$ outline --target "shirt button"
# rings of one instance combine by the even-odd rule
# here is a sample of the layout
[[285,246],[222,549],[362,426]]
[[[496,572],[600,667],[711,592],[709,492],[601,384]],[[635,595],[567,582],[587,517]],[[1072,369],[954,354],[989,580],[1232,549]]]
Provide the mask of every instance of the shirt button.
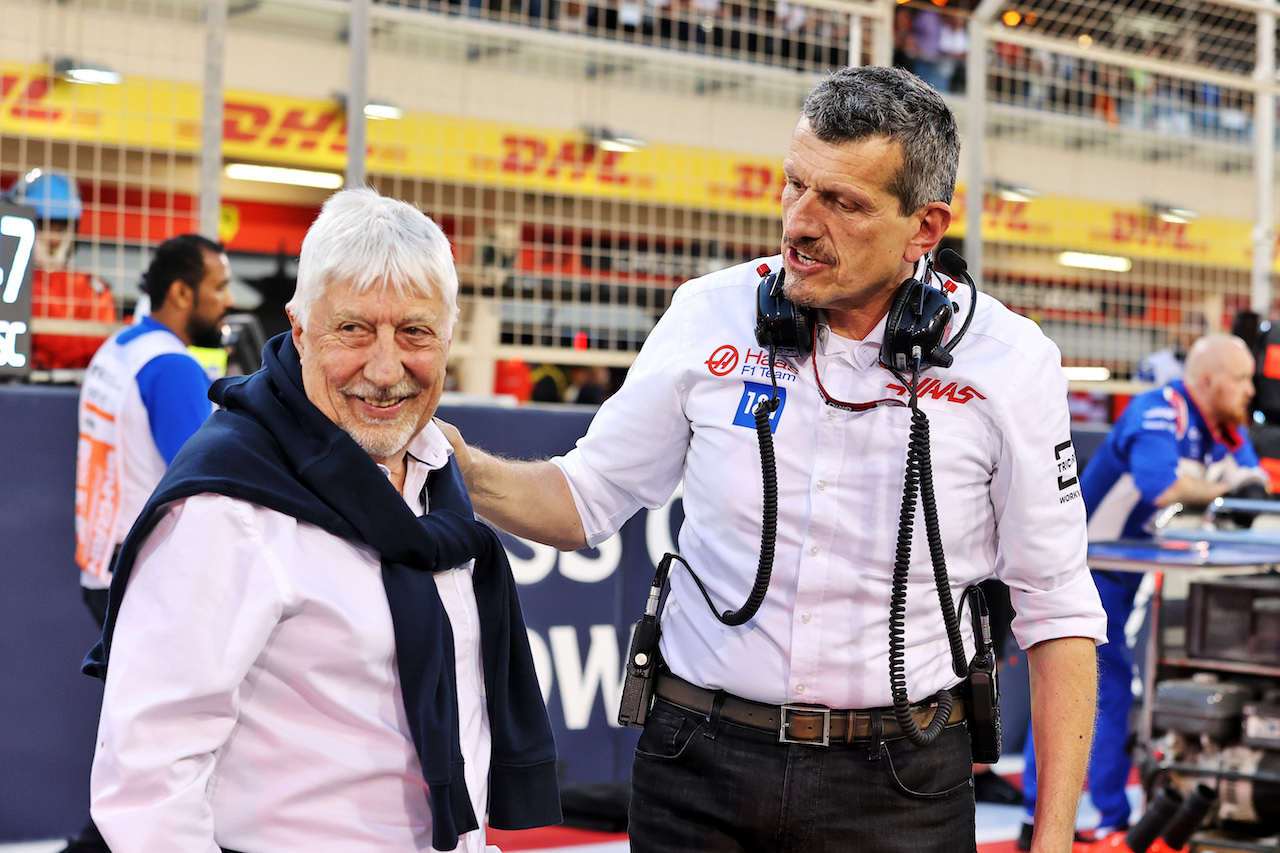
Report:
[[821,550],[817,546],[812,546],[809,552],[811,556],[817,556]]
[[837,416],[836,412],[832,410],[828,410],[826,413],[826,418],[829,420],[834,420]]
[[805,624],[809,624],[811,620],[811,614],[807,612],[803,612],[801,616],[801,621]]
[[797,684],[794,691],[798,694],[803,694],[805,690],[805,684]]
[[821,479],[817,481],[816,486],[818,490],[825,490],[827,484],[825,480]]

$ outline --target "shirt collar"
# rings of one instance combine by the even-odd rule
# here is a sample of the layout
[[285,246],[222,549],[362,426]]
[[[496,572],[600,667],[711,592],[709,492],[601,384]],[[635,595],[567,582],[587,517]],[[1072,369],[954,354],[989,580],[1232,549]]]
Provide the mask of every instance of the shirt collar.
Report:
[[163,331],[168,333],[181,340],[177,334],[165,324],[155,319],[152,316],[148,315],[138,319],[135,324],[149,331]]
[[[405,480],[402,494],[407,504],[420,516],[430,508],[426,504],[424,487],[429,473],[444,467],[453,451],[447,439],[432,419],[411,441],[405,451]],[[380,470],[389,478],[391,469],[377,462]]]
[[887,317],[883,317],[865,338],[860,341],[841,337],[833,333],[825,322],[825,313],[817,328],[817,345],[822,357],[849,362],[855,369],[865,370],[875,366],[878,362],[884,337]]

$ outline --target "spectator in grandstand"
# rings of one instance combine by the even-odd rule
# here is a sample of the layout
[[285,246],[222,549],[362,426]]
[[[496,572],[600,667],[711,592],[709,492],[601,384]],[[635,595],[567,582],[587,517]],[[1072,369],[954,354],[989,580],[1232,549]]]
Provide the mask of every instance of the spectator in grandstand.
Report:
[[553,27],[563,32],[586,33],[588,26],[588,9],[594,10],[594,6],[577,0],[558,0],[552,3],[553,16],[552,23]]
[[85,670],[106,680],[92,780],[93,813],[113,853],[195,850],[485,850],[486,805],[493,826],[518,829],[560,820],[554,747],[506,554],[494,531],[475,520],[445,439],[431,421],[441,393],[456,311],[457,278],[447,237],[419,210],[361,187],[331,196],[302,243],[296,292],[288,307],[293,327],[267,344],[263,371],[219,382],[210,393],[220,407],[173,461],[118,555],[102,642],[91,652]]
[[[1086,569],[1085,516],[1074,475],[1064,374],[1057,349],[1036,326],[984,294],[952,294],[975,312],[948,371],[895,375],[880,365],[897,361],[903,313],[917,303],[915,274],[932,280],[927,258],[949,227],[960,142],[955,118],[939,92],[900,68],[842,68],[809,93],[784,162],[782,255],[731,267],[681,285],[618,390],[602,405],[586,436],[563,458],[538,462],[506,461],[467,446],[453,428],[446,429],[480,514],[518,535],[567,550],[597,546],[642,506],[661,507],[683,481],[685,516],[679,539],[686,566],[675,569],[661,624],[654,695],[633,765],[629,834],[633,850],[755,850],[763,837],[780,849],[817,848],[875,853],[954,853],[975,850],[973,762],[963,703],[949,699],[958,688],[928,547],[902,548],[902,569],[894,572],[913,413],[903,403],[922,382],[945,383],[957,396],[918,395],[939,444],[930,468],[951,594],[996,575],[1007,583],[1018,615],[1012,631],[1028,652],[1034,725],[1051,758],[1042,766],[1039,851],[1065,850],[1070,841],[1093,726],[1095,643],[1103,638],[1105,617]],[[780,283],[788,300],[813,314],[786,327],[797,335],[793,356],[756,338],[757,305]],[[762,434],[776,442],[776,526],[762,490]],[[909,646],[902,691],[891,690],[891,632]],[[904,618],[890,617],[894,574],[911,577]],[[777,381],[778,407],[752,415]],[[915,726],[932,727],[932,745],[917,746]],[[760,590],[736,616],[726,616],[755,586]]]
[[[76,553],[84,601],[100,629],[105,619],[112,565],[123,540],[177,452],[212,412],[205,369],[188,351],[189,346],[219,346],[223,318],[231,306],[229,261],[219,244],[193,233],[168,239],[159,246],[144,276],[144,286],[152,301],[152,314],[112,334],[93,356],[81,388],[78,411],[79,433],[76,473]],[[91,820],[63,853],[87,853],[107,849]]]
[[[1211,335],[1194,342],[1187,356],[1185,377],[1135,397],[1090,460],[1081,477],[1081,490],[1088,515],[1088,536],[1091,541],[1152,537],[1151,522],[1158,509],[1177,503],[1201,506],[1224,494],[1264,497],[1267,479],[1244,429],[1249,417],[1248,406],[1253,393],[1254,360],[1243,341],[1230,335]],[[1092,574],[1107,614],[1107,643],[1099,648],[1098,722],[1088,770],[1089,795],[1101,818],[1095,836],[1100,839],[1129,825],[1130,807],[1125,791],[1132,768],[1126,746],[1132,697],[1132,655],[1126,644],[1125,629],[1142,575],[1135,573],[1094,570]],[[1042,733],[1039,729],[1026,741],[1023,786],[1026,816],[1018,849],[1030,850],[1034,830],[1033,815],[1037,800],[1037,757],[1034,742]]]
[[1224,138],[1245,139],[1250,138],[1252,134],[1252,99],[1246,98],[1240,89],[1230,88],[1224,91],[1219,119],[1219,126],[1221,134]]
[[[1190,136],[1192,128],[1192,95],[1191,84],[1183,78],[1153,71],[1147,84],[1149,92],[1151,122],[1154,129],[1161,133],[1182,136]],[[1159,61],[1178,63],[1185,60],[1184,49],[1166,36],[1155,35],[1148,46],[1148,56]]]
[[1002,101],[1022,103],[1026,100],[1028,85],[1029,52],[1027,48],[1019,44],[997,41],[994,46],[992,62],[990,68],[992,90]]
[[45,169],[34,169],[21,176],[5,194],[13,203],[33,207],[36,213],[37,240],[33,251],[32,319],[64,322],[65,329],[31,334],[32,367],[39,370],[84,368],[110,332],[110,324],[118,324],[118,314],[110,287],[98,276],[74,269],[71,258],[74,247],[76,225],[83,215],[83,204],[76,184],[66,173]]
[[[821,48],[813,54],[814,70],[823,71],[842,67],[851,64],[850,56],[850,16],[831,9],[815,10],[821,19],[814,37]],[[870,34],[863,31],[862,43],[853,48],[860,52]],[[860,57],[853,60],[852,64],[862,64]]]
[[950,68],[941,51],[942,16],[932,9],[923,8],[916,11],[913,20],[914,50],[914,73],[939,92],[947,92],[949,88]]
[[912,10],[904,6],[900,5],[895,8],[894,19],[894,47],[892,61],[894,66],[915,73],[915,58],[917,54],[914,30],[914,19]]
[[799,70],[808,70],[810,63],[817,64],[823,52],[820,45],[815,41],[816,25],[819,20],[819,11],[803,4],[789,0],[778,0],[774,8],[774,20],[778,34],[778,55],[784,64]]
[[968,49],[968,37],[966,21],[962,16],[955,14],[942,15],[942,25],[939,41],[940,65],[940,75],[948,82],[945,91],[962,94],[965,90],[966,64]]
[[1119,125],[1121,112],[1128,109],[1124,102],[1124,89],[1130,82],[1117,66],[1106,63],[1096,63],[1094,71],[1093,115],[1111,125]]
[[1089,82],[1090,72],[1081,58],[1059,53],[1052,53],[1049,71],[1050,83],[1049,99],[1052,107],[1056,110],[1077,114],[1085,113],[1090,100],[1086,92]]
[[1051,52],[1039,47],[1033,47],[1026,52],[1028,85],[1026,90],[1027,102],[1033,109],[1042,110],[1050,104],[1050,69],[1052,65],[1052,56]]

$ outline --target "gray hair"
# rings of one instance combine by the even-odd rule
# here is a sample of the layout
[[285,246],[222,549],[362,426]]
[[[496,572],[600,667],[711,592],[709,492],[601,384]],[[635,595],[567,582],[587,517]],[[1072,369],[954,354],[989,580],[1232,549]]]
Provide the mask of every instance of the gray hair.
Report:
[[933,200],[950,203],[954,193],[961,141],[955,116],[941,95],[915,75],[898,68],[868,66],[838,70],[816,85],[805,100],[803,109],[811,130],[823,143],[838,144],[882,136],[898,143],[903,153],[903,165],[889,183],[889,190],[899,199],[902,215],[908,215]]
[[350,285],[356,294],[386,287],[405,298],[441,297],[452,312],[450,321],[456,318],[458,282],[449,241],[439,226],[417,208],[405,202],[381,196],[370,187],[342,190],[328,199],[302,242],[295,293],[286,307],[304,329],[312,307],[328,286],[337,281]]

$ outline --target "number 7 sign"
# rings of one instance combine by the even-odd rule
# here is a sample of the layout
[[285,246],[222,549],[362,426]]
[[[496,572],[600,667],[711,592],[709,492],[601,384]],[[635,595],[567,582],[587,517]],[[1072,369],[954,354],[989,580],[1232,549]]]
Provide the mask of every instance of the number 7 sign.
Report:
[[32,253],[35,242],[36,230],[33,210],[0,201],[0,376],[25,375],[29,372],[31,305]]

